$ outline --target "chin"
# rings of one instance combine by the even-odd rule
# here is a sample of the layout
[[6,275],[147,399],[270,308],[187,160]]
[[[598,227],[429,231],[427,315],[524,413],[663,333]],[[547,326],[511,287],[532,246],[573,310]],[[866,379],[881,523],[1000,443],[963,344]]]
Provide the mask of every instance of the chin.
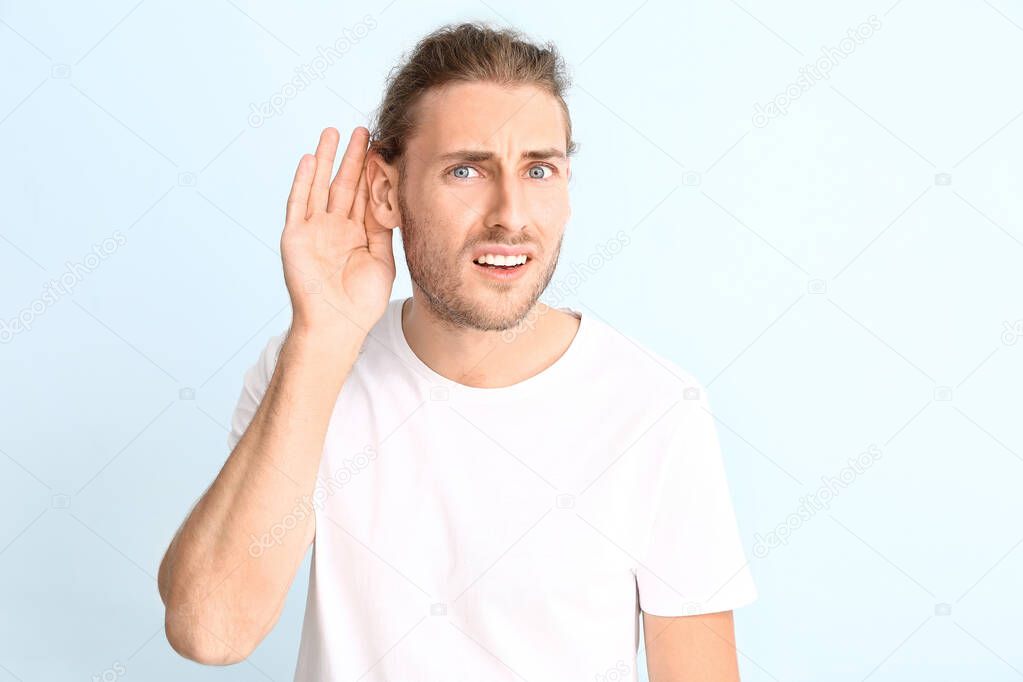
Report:
[[482,331],[504,331],[516,328],[529,314],[537,302],[528,293],[533,290],[523,282],[511,289],[501,291],[485,286],[476,288],[464,301],[464,315],[467,325]]

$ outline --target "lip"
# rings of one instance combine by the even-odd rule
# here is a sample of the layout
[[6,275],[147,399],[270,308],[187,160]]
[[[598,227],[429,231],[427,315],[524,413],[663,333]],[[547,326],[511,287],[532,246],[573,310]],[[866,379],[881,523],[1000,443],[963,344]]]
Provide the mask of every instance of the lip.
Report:
[[484,276],[499,281],[511,281],[522,277],[527,269],[531,268],[533,260],[530,258],[523,264],[510,269],[504,269],[480,265],[474,261],[471,264],[472,269]]
[[524,244],[519,246],[511,246],[492,244],[478,247],[472,252],[471,259],[474,263],[480,257],[487,254],[510,256],[526,254],[528,258],[527,263],[535,258],[535,250],[528,245]]

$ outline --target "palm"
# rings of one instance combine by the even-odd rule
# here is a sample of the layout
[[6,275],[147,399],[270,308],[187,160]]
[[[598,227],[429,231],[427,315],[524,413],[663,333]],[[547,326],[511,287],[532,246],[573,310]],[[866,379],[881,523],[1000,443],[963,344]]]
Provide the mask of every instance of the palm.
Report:
[[299,165],[288,201],[288,214],[281,244],[285,278],[294,309],[294,323],[308,329],[354,325],[364,333],[380,318],[387,304],[395,275],[391,229],[378,224],[367,207],[369,198],[365,169],[369,131],[359,126],[353,132],[339,170],[332,183],[329,178],[338,144],[337,132],[330,127],[322,133],[315,157],[306,154]]

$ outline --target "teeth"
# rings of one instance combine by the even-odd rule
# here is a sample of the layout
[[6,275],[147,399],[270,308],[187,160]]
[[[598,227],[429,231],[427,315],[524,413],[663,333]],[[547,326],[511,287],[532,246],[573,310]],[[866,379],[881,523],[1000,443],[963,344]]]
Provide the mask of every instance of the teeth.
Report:
[[505,266],[510,266],[519,265],[525,263],[528,258],[524,253],[516,256],[510,256],[487,254],[477,258],[475,262],[482,264]]

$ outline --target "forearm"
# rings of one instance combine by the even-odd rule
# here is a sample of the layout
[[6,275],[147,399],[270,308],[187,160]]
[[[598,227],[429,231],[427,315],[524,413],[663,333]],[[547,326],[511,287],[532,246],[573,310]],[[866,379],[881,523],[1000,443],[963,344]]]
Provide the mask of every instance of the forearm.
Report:
[[[213,483],[189,515],[172,542],[159,570],[160,593],[167,607],[167,637],[183,655],[209,662],[227,663],[246,657],[273,625],[311,539],[315,523],[310,500],[320,462],[328,423],[340,390],[358,354],[364,335],[347,328],[340,333],[313,335],[292,330],[282,346],[273,376],[247,429]],[[287,530],[283,531],[285,517],[290,517]],[[272,536],[272,544],[258,541]]]

